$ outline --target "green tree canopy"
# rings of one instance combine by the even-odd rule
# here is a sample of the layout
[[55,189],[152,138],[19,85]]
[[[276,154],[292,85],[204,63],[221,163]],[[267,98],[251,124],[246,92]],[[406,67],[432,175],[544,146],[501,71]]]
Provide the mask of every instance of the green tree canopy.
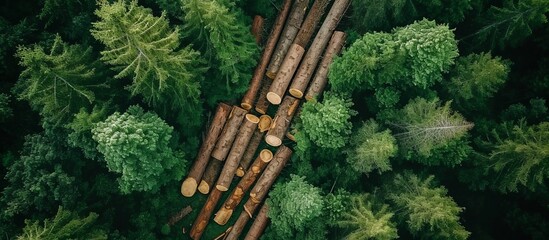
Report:
[[92,131],[94,140],[98,143],[97,149],[103,154],[110,171],[120,173],[119,184],[120,190],[126,194],[135,191],[151,191],[155,192],[159,190],[160,186],[171,180],[179,180],[183,176],[186,163],[182,152],[176,152],[170,146],[173,128],[169,126],[155,114],[150,112],[145,112],[140,106],[131,106],[125,113],[121,114],[117,112],[108,117],[105,121],[99,122]]
[[380,206],[375,206],[373,202],[374,200],[371,196],[367,194],[355,196],[351,197],[351,206],[349,211],[343,214],[342,218],[338,221],[338,225],[344,228],[352,229],[352,232],[347,235],[345,239],[354,240],[364,240],[369,239],[386,240],[398,238],[396,224],[390,220],[394,214],[390,210],[388,205],[384,204]]
[[10,107],[9,104],[10,102],[9,95],[2,93],[0,93],[0,123],[6,120],[12,116],[13,115],[13,111]]

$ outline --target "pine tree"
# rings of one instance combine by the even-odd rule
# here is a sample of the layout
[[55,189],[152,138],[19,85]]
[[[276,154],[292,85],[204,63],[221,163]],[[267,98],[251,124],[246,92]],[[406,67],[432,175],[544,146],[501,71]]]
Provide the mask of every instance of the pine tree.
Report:
[[55,124],[67,122],[81,107],[88,107],[96,101],[97,95],[107,94],[108,78],[101,63],[94,59],[91,47],[85,48],[79,45],[70,45],[62,41],[60,37],[56,36],[50,49],[47,50],[37,44],[31,47],[20,47],[16,53],[20,60],[20,65],[25,68],[20,75],[19,80],[12,90],[20,100],[27,100],[33,109],[37,110],[45,119]]
[[345,237],[345,239],[352,240],[361,240],[370,239],[385,240],[398,238],[396,224],[390,220],[395,214],[389,211],[389,206],[385,204],[377,207],[373,204],[374,199],[368,194],[356,196],[351,197],[351,206],[350,210],[343,214],[342,218],[337,222],[340,227],[352,229],[351,233]]
[[106,49],[101,52],[103,61],[108,64],[117,72],[116,78],[130,77],[133,81],[128,87],[132,95],[142,95],[146,102],[157,108],[163,108],[179,110],[184,109],[186,114],[196,114],[191,110],[195,110],[200,98],[200,86],[202,70],[199,53],[187,47],[180,50],[179,29],[172,30],[165,15],[154,17],[150,9],[139,6],[135,0],[128,3],[122,0],[118,0],[113,3],[101,0],[99,9],[94,12],[100,20],[93,23],[92,35],[98,40],[105,45]]
[[457,205],[451,197],[447,196],[447,190],[443,187],[436,187],[434,181],[434,176],[430,176],[426,178],[421,178],[409,172],[402,174],[398,174],[394,177],[392,185],[387,196],[394,206],[394,209],[400,210],[397,216],[401,222],[405,222],[409,230],[413,235],[420,236],[425,239],[467,239],[470,234],[459,222],[459,214],[464,210]]

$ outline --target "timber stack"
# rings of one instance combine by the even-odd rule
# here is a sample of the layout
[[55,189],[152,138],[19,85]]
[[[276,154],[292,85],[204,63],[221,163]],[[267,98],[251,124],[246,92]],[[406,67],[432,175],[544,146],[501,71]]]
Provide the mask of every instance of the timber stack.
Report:
[[[196,159],[181,187],[181,194],[186,197],[192,197],[198,189],[201,194],[208,194],[208,198],[196,218],[189,234],[192,239],[200,239],[210,221],[215,210],[218,210],[212,220],[221,226],[228,223],[241,202],[248,197],[234,224],[222,234],[222,239],[237,239],[242,235],[247,239],[258,239],[268,224],[268,206],[263,203],[270,189],[291,157],[293,151],[283,144],[293,119],[298,114],[302,98],[309,100],[319,97],[325,88],[330,64],[336,55],[341,51],[345,41],[345,33],[335,30],[350,3],[350,0],[284,0],[278,16],[266,41],[263,52],[250,81],[249,87],[239,106],[230,106],[224,103],[219,104],[200,148]],[[251,29],[259,44],[264,21],[262,17],[256,16]],[[250,220],[255,218],[247,234],[241,234]],[[234,188],[230,190],[234,177],[242,177]],[[268,115],[270,105],[278,108],[272,116]],[[229,192],[224,201],[220,202],[225,192]],[[329,9],[323,21],[324,13]]]

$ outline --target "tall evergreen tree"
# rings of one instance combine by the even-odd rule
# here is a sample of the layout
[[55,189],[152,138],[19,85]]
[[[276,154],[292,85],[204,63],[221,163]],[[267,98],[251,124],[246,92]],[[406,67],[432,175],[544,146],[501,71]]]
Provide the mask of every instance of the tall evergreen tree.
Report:
[[390,220],[394,215],[394,213],[390,212],[388,205],[384,204],[379,207],[373,204],[374,199],[367,194],[356,196],[351,197],[351,207],[349,211],[344,214],[338,222],[339,226],[352,229],[352,232],[347,235],[345,239],[352,240],[364,240],[369,239],[386,240],[398,238],[396,224]]

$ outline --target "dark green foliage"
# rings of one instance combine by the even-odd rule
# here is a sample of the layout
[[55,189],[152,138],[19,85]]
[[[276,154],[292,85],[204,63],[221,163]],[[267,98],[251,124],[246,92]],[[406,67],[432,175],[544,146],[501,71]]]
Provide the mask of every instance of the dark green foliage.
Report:
[[75,116],[73,121],[65,126],[71,130],[67,138],[68,144],[72,147],[80,148],[84,154],[85,157],[91,159],[99,159],[101,154],[97,151],[97,142],[93,140],[92,135],[92,130],[97,122],[105,120],[111,111],[110,106],[106,104],[102,106],[95,105],[91,112],[87,112],[85,109],[81,109]]
[[183,176],[186,163],[182,152],[175,151],[169,146],[172,135],[173,128],[169,126],[155,114],[150,112],[145,112],[140,106],[132,106],[123,114],[116,112],[110,116],[104,121],[97,123],[92,131],[94,140],[98,143],[97,149],[103,154],[110,171],[122,174],[118,180],[121,192],[127,194],[134,191],[151,191],[155,192],[168,181],[173,180],[178,180]]
[[347,161],[356,171],[368,174],[374,170],[378,170],[379,173],[391,170],[391,165],[388,159],[396,155],[397,151],[396,139],[391,135],[391,131],[389,130],[380,131],[380,126],[372,119],[364,123],[351,137],[349,150],[346,151],[347,157]]
[[217,72],[206,80],[202,86],[205,93],[208,97],[208,101],[211,105],[219,100],[233,99],[246,91],[259,52],[255,41],[250,32],[249,27],[245,25],[239,12],[232,11],[230,1],[204,0],[183,0],[183,10],[185,15],[184,36],[193,40],[200,48],[204,52],[206,57]]
[[[291,180],[285,183],[277,184],[272,189],[266,202],[270,206],[268,215],[271,220],[273,234],[280,239],[288,239],[300,232],[304,232],[309,226],[314,224],[314,220],[321,215],[324,203],[319,189],[307,183],[304,178],[296,175],[292,175]],[[321,232],[316,234],[321,237],[324,234]]]
[[361,240],[370,239],[385,240],[398,238],[396,224],[390,220],[394,214],[390,210],[388,205],[384,204],[377,206],[373,203],[374,199],[368,194],[363,194],[365,195],[354,196],[350,198],[351,202],[351,206],[348,212],[346,212],[338,222],[338,225],[344,228],[352,229],[352,232],[344,239],[355,240]]
[[13,55],[17,46],[21,44],[24,37],[32,32],[31,24],[27,21],[22,21],[17,24],[13,25],[8,22],[4,18],[0,17],[0,73],[3,73],[7,71],[9,60]]
[[20,64],[24,69],[20,76],[18,81],[13,90],[19,99],[28,101],[33,109],[39,112],[43,118],[55,124],[59,124],[69,121],[74,113],[78,112],[83,107],[88,107],[97,100],[97,93],[105,93],[108,84],[108,78],[101,63],[94,58],[91,47],[86,48],[79,45],[71,45],[64,43],[58,35],[49,49],[45,49],[37,44],[31,47],[20,47],[16,53],[20,60]]
[[45,219],[43,225],[38,222],[39,221],[34,222],[27,220],[26,225],[23,229],[23,233],[16,239],[21,240],[33,240],[37,239],[44,240],[67,239],[98,240],[107,239],[107,235],[104,231],[97,229],[94,225],[98,217],[97,213],[89,213],[88,217],[81,218],[76,214],[70,211],[65,210],[60,206],[56,215],[51,219]]
[[10,108],[9,104],[10,102],[9,95],[2,93],[0,93],[0,123],[4,122],[5,121],[13,115],[13,110]]
[[459,222],[459,214],[464,210],[457,205],[451,197],[447,196],[447,190],[443,187],[436,186],[432,175],[426,178],[422,178],[407,171],[405,174],[398,174],[394,177],[391,189],[387,196],[394,206],[394,208],[400,210],[397,216],[401,222],[405,222],[409,231],[414,235],[426,239],[467,239],[470,234]]
[[529,100],[529,105],[528,107],[522,104],[512,104],[500,114],[501,121],[516,122],[522,119],[526,120],[529,123],[538,123],[544,121],[549,121],[548,109],[546,105],[546,100],[537,98]]
[[425,156],[420,153],[410,152],[406,155],[406,159],[420,163],[427,166],[444,166],[453,167],[460,164],[464,161],[468,160],[473,151],[473,149],[468,141],[466,136],[459,138],[454,138],[448,141],[443,143],[431,150],[429,156]]
[[477,20],[477,30],[471,34],[463,38],[470,45],[474,47],[482,47],[486,46],[489,49],[503,48],[506,46],[515,46],[527,37],[531,35],[533,30],[541,26],[547,22],[546,13],[549,12],[549,1],[545,0],[503,0],[503,6],[491,6],[484,15]]
[[349,208],[349,204],[348,204],[352,197],[350,193],[342,189],[338,189],[335,194],[330,192],[324,199],[324,212],[327,224],[331,226],[337,226],[339,221]]
[[101,53],[103,62],[113,66],[114,70],[118,72],[115,78],[130,77],[133,81],[128,87],[132,95],[142,95],[146,102],[157,108],[164,109],[193,109],[185,112],[187,114],[196,114],[194,110],[199,100],[201,76],[203,70],[198,52],[187,47],[179,50],[179,33],[177,28],[173,30],[165,16],[155,17],[150,9],[139,6],[135,0],[128,3],[120,0],[113,3],[102,1],[99,9],[94,12],[99,17],[99,21],[93,23],[92,35],[107,47]]
[[162,10],[167,12],[169,16],[174,18],[181,19],[182,19],[184,14],[182,8],[182,1],[178,0],[177,1],[171,0],[154,0]]

